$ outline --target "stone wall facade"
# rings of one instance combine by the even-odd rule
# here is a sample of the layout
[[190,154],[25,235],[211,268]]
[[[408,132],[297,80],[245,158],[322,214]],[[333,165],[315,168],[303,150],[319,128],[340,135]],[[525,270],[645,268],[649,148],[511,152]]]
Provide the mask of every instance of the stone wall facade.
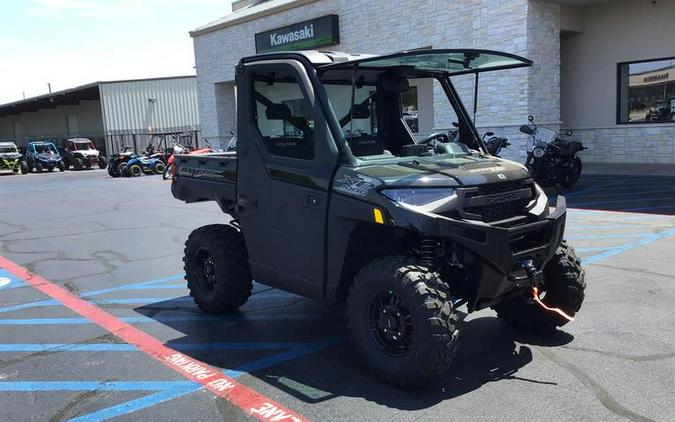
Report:
[[[322,0],[304,1],[302,6],[199,35],[194,38],[199,94],[201,123],[205,137],[227,136],[232,129],[236,131],[234,81],[234,68],[240,57],[255,54],[254,34],[297,22],[330,14],[338,14],[340,21],[340,45],[328,47],[332,50],[381,54],[424,47],[443,48],[478,48],[500,50],[530,58],[534,67],[481,74],[479,82],[479,100],[476,122],[481,133],[488,130],[509,138],[512,147],[503,151],[503,156],[523,162],[526,154],[527,136],[517,131],[531,113],[541,125],[557,129],[566,127],[560,120],[560,4],[539,0],[401,0],[394,6],[388,1]],[[575,129],[575,137],[591,148],[582,154],[587,162],[674,162],[672,143],[675,133],[674,126],[654,127],[643,125],[639,127],[620,126],[604,129]],[[434,129],[448,128],[451,118],[443,93],[436,87],[434,91]],[[469,111],[473,109],[473,75],[453,79]]]
[[[224,136],[236,127],[233,89],[228,83],[234,80],[234,68],[239,58],[255,53],[254,33],[329,14],[339,15],[341,44],[329,48],[334,50],[380,54],[425,47],[444,48],[479,48],[499,50],[527,57],[534,52],[539,57],[556,50],[557,5],[523,0],[474,0],[470,1],[418,0],[402,0],[393,7],[390,1],[319,0],[286,11],[196,36],[194,40],[199,91],[201,124],[205,136]],[[555,52],[551,60],[546,60],[546,71],[553,71],[552,76],[536,76],[543,69],[518,69],[481,75],[477,120],[480,126],[488,126],[500,133],[499,127],[514,128],[537,108],[546,110],[547,119],[558,116],[556,91],[532,97],[531,91],[559,78],[555,68],[558,59]],[[438,90],[435,94],[435,126],[441,128],[448,127],[450,122],[447,103]],[[462,77],[455,81],[468,109],[472,109],[473,77]],[[543,31],[547,39],[534,42],[528,34],[535,26],[538,38]],[[551,23],[541,26],[542,19],[550,19]],[[538,14],[535,23],[530,13]]]

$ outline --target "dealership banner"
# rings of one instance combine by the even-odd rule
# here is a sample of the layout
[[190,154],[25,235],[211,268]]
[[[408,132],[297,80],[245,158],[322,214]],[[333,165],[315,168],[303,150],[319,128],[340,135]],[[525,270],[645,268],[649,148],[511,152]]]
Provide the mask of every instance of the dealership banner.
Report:
[[337,15],[328,15],[322,17],[301,22],[280,28],[260,33],[255,34],[256,52],[261,53],[278,51],[301,50],[314,49],[320,47],[334,45],[339,43],[339,21]]

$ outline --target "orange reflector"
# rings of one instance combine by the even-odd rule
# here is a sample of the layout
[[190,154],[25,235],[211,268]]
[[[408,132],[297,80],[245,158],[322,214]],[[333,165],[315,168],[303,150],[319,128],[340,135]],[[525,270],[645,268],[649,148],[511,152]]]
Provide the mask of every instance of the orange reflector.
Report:
[[374,208],[373,211],[374,218],[376,223],[380,224],[384,224],[384,218],[382,213],[380,209]]
[[554,312],[558,314],[569,321],[574,321],[574,317],[569,316],[565,312],[558,308],[552,308],[545,305],[539,298],[538,293],[538,289],[537,287],[533,287],[533,297],[534,301],[540,305],[540,306],[546,310]]

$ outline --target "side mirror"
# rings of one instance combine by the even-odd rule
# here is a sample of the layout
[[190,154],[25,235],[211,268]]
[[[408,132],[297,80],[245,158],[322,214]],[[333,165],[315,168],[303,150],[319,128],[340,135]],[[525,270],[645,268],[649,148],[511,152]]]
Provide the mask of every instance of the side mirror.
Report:
[[533,122],[534,120],[534,116],[530,115],[528,115],[528,121]]
[[523,125],[519,128],[520,132],[530,135],[533,133],[534,133],[534,129],[527,125]]
[[494,132],[488,131],[489,132],[485,132],[485,136],[491,137],[494,136]]
[[566,132],[566,136],[571,137],[573,135],[573,131],[571,130],[567,130]]

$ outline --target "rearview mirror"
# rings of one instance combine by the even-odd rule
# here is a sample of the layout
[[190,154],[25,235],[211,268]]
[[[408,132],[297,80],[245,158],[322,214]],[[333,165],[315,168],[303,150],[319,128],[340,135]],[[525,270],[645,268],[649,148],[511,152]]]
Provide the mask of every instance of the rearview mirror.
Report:
[[459,126],[459,123],[457,122],[452,122],[452,126],[456,128],[460,127]]
[[352,118],[355,119],[367,119],[371,117],[370,109],[369,108],[367,104],[354,104],[352,108]]
[[285,104],[270,104],[265,111],[266,118],[269,120],[289,120],[292,114],[290,108]]
[[485,136],[492,137],[490,136],[494,136],[494,132],[488,131],[486,133],[485,131]]

